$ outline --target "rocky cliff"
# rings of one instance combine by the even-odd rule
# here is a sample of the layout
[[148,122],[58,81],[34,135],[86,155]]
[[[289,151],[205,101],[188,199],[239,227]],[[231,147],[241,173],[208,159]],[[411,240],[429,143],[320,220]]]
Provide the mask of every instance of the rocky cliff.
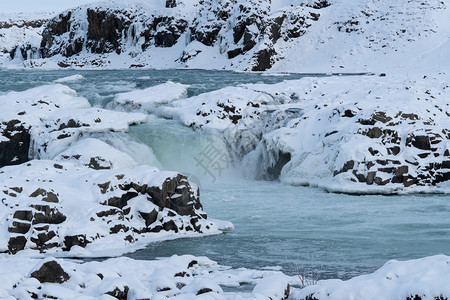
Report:
[[[119,4],[113,5],[83,6],[62,13],[47,22],[39,45],[26,44],[11,50],[11,59],[20,57],[25,60],[38,57],[45,59],[58,56],[57,62],[60,67],[74,66],[99,65],[106,66],[111,63],[109,54],[113,53],[124,56],[129,62],[128,67],[149,66],[148,55],[154,55],[158,48],[170,48],[176,52],[172,63],[177,62],[182,65],[186,65],[201,52],[216,49],[221,57],[226,60],[247,64],[249,69],[260,71],[270,68],[279,57],[275,48],[279,41],[288,42],[305,34],[310,26],[320,19],[320,10],[331,5],[326,1],[302,1],[295,6],[284,6],[278,7],[270,2],[258,0],[246,1],[229,0],[213,1],[208,0],[196,2],[188,1],[167,2],[164,8],[155,4],[148,5],[137,2],[132,5]],[[97,54],[86,58],[85,54]]]
[[446,22],[450,14],[445,3],[438,0],[429,1],[425,3],[381,0],[364,2],[349,0],[330,1],[326,0],[304,0],[300,1],[280,0],[272,1],[250,0],[199,0],[159,1],[145,2],[136,0],[125,3],[117,1],[101,2],[63,12],[48,21],[38,39],[23,39],[16,42],[17,47],[9,49],[14,66],[31,67],[118,68],[142,67],[153,68],[198,68],[213,69],[268,70],[303,72],[349,72],[374,71],[385,72],[389,69],[408,68],[413,66],[430,69],[442,69],[442,64],[436,65],[436,57],[443,57],[450,52],[447,41],[449,32]]

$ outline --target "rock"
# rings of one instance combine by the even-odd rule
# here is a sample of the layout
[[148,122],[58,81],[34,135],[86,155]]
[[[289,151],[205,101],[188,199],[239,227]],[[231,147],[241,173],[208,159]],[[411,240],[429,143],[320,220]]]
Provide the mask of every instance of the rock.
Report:
[[51,230],[47,232],[42,232],[37,235],[37,237],[30,237],[30,241],[34,243],[36,245],[36,249],[40,250],[42,252],[47,249],[53,248],[58,246],[58,242],[48,243],[48,242],[54,238],[55,236],[56,238],[56,233],[52,230]]
[[12,226],[8,228],[8,231],[11,233],[17,233],[24,234],[28,232],[31,226],[31,224],[29,223],[25,223],[13,221]]
[[255,59],[255,63],[253,67],[252,66],[252,71],[264,71],[268,69],[272,66],[273,63],[272,58],[276,53],[274,49],[268,48],[270,49],[264,49],[257,52],[256,52],[254,57]]
[[145,221],[145,225],[148,227],[157,220],[158,212],[156,210],[152,210],[150,213],[138,212]]
[[14,213],[13,218],[26,221],[31,221],[33,216],[32,211],[30,210],[16,210]]
[[50,206],[46,205],[33,205],[31,206],[40,212],[38,212],[34,213],[33,218],[32,224],[38,224],[42,223],[51,224],[58,224],[62,223],[66,220],[66,216],[61,213],[57,208],[51,208]]
[[430,136],[414,136],[411,141],[412,146],[422,150],[431,150]]
[[123,300],[127,300],[129,289],[129,287],[128,286],[124,286],[121,288],[117,287],[112,291],[105,293],[106,294],[116,298],[116,299]]
[[18,252],[19,251],[24,249],[27,242],[27,240],[24,236],[20,235],[19,236],[15,236],[10,238],[8,244],[8,249],[11,254],[14,254]]
[[65,248],[62,250],[68,251],[74,246],[79,246],[84,248],[90,242],[86,239],[86,235],[82,234],[78,235],[70,236],[65,236],[64,239],[64,244]]
[[52,260],[52,261],[45,262],[38,270],[31,273],[31,277],[35,278],[40,281],[38,282],[45,283],[58,283],[60,284],[65,282],[70,279],[70,277],[56,261]]
[[267,174],[271,177],[268,178],[273,179],[278,179],[281,173],[282,168],[291,160],[291,155],[290,153],[286,153],[280,152],[276,163],[273,167],[269,167],[267,170]]
[[11,165],[15,165],[23,163],[29,160],[28,154],[30,143],[30,137],[29,128],[25,127],[23,123],[18,120],[12,120],[7,122],[2,122],[0,125],[0,167]]

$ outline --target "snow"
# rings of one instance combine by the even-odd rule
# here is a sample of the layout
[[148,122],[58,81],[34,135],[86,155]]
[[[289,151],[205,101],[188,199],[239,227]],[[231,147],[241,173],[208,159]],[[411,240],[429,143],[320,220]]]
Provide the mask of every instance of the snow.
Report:
[[80,163],[83,165],[89,165],[90,161],[92,157],[100,157],[108,162],[103,166],[106,167],[116,169],[132,169],[138,165],[136,161],[129,155],[120,151],[113,147],[98,139],[90,138],[84,138],[72,144],[65,150],[58,154],[54,159],[63,161],[72,160]]
[[367,300],[378,299],[405,299],[408,297],[414,298],[416,294],[423,299],[436,299],[442,296],[445,298],[450,294],[450,287],[447,283],[450,279],[450,260],[448,256],[442,255],[438,255],[424,258],[406,261],[399,261],[393,260],[388,262],[382,267],[374,273],[353,278],[347,281],[335,280],[328,280],[320,281],[315,285],[309,286],[299,292],[296,299],[303,299],[311,295],[318,299],[331,299],[335,300],[352,299],[363,299]]
[[150,110],[155,107],[163,104],[167,104],[175,100],[186,97],[188,85],[168,81],[168,82],[141,90],[137,90],[125,93],[119,93],[114,96],[114,100],[106,106],[112,109],[119,109],[127,111],[138,110]]
[[54,82],[57,83],[63,83],[67,82],[80,81],[85,80],[85,79],[82,75],[78,74],[70,76],[69,76],[55,80]]
[[[112,299],[105,294],[118,288],[124,292],[126,285],[128,292],[128,299],[215,299],[219,300],[232,299],[239,300],[250,299],[269,300],[282,299],[271,295],[265,295],[252,293],[224,292],[221,286],[228,287],[242,284],[247,285],[258,284],[268,278],[278,281],[280,272],[242,269],[233,269],[218,264],[205,257],[197,257],[189,255],[174,256],[157,260],[135,260],[124,257],[98,261],[83,262],[65,259],[57,259],[49,257],[44,260],[12,257],[7,259],[0,259],[0,270],[11,270],[0,274],[0,296],[4,299],[11,299],[15,297],[22,299],[28,299],[34,292],[40,299],[45,295],[62,299]],[[71,278],[61,284],[41,282],[29,275],[39,269],[44,263],[55,260]],[[295,283],[295,278],[286,277],[289,281],[282,279],[279,284]],[[282,293],[287,285],[281,287]],[[196,296],[200,292],[204,293]]]

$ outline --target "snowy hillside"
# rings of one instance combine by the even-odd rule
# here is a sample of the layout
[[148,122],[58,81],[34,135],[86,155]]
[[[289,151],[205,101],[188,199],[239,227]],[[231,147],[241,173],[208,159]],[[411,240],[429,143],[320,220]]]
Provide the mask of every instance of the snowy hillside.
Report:
[[0,66],[3,61],[9,61],[11,52],[15,52],[15,48],[26,43],[33,44],[39,43],[43,32],[44,26],[48,19],[52,17],[53,13],[30,13],[26,14],[20,13],[0,13]]
[[373,0],[364,2],[349,0],[307,0],[301,1],[279,0],[270,2],[257,0],[245,1],[227,0],[215,1],[207,0],[199,2],[192,0],[166,1],[161,0],[149,2],[136,0],[132,2],[105,2],[83,6],[61,13],[47,23],[40,39],[36,37],[17,40],[16,44],[24,44],[11,54],[14,58],[14,62],[3,62],[6,67],[40,67],[51,68],[64,67],[87,68],[185,68],[263,70],[302,72],[383,72],[413,68],[432,70],[442,70],[448,67],[448,62],[450,28],[446,23],[450,16],[449,10],[444,2],[436,0],[426,1],[401,1]]

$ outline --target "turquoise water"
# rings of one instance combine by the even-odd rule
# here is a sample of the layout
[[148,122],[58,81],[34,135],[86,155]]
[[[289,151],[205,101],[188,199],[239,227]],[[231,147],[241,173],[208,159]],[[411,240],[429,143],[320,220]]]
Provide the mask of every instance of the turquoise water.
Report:
[[[149,259],[177,254],[205,255],[221,264],[236,267],[261,268],[269,266],[281,266],[286,273],[295,274],[302,265],[307,276],[313,272],[321,279],[334,278],[346,278],[374,271],[390,259],[410,259],[442,253],[450,255],[450,200],[448,195],[368,196],[354,196],[328,193],[315,188],[286,186],[276,181],[245,181],[240,175],[239,169],[231,170],[216,181],[210,179],[195,162],[195,158],[210,138],[183,126],[174,121],[150,117],[149,123],[133,127],[130,133],[134,138],[150,146],[164,169],[183,171],[201,186],[201,200],[209,217],[232,221],[236,230],[221,235],[192,239],[182,239],[151,244],[145,249],[128,255],[135,258]],[[19,91],[52,82],[56,79],[80,73],[88,80],[64,83],[91,101],[93,105],[102,107],[113,98],[115,93],[140,89],[172,80],[190,85],[189,96],[231,85],[256,82],[275,83],[283,80],[300,78],[302,74],[277,77],[214,71],[187,70],[147,71],[66,71],[0,71],[0,95],[10,91]]]

